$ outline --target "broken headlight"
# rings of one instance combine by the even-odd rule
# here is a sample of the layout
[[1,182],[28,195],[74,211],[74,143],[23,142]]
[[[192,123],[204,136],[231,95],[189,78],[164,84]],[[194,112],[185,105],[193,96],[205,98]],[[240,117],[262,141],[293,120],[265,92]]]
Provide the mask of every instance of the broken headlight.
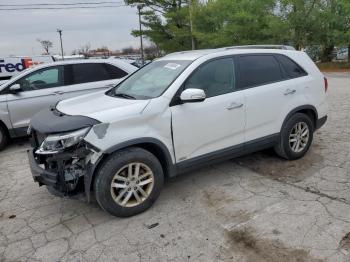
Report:
[[87,127],[87,128],[80,129],[69,133],[65,133],[50,135],[44,140],[40,147],[36,152],[36,153],[40,154],[55,153],[59,152],[76,144],[83,140],[86,135],[89,131],[91,127]]

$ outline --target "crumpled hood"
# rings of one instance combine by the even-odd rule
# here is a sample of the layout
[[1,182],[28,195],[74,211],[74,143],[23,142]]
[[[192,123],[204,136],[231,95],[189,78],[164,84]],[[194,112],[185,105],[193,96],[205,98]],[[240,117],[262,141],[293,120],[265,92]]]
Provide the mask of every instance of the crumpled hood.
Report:
[[57,104],[56,108],[61,112],[68,115],[75,115],[86,116],[98,120],[98,121],[108,123],[113,122],[119,119],[123,119],[128,116],[138,114],[142,112],[149,102],[151,100],[139,100],[125,99],[116,97],[112,97],[105,94],[105,90],[100,92],[92,93],[85,95],[61,101]]

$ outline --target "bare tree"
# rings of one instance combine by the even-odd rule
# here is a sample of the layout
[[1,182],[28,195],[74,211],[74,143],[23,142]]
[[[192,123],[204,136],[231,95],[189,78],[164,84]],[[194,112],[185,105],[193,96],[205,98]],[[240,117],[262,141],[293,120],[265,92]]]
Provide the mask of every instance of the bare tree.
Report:
[[98,48],[94,51],[99,52],[110,52],[109,48],[107,46],[103,46]]
[[51,41],[47,40],[45,40],[37,39],[37,40],[41,45],[44,50],[44,54],[48,55],[49,53],[49,49],[53,47],[53,43]]
[[90,43],[86,43],[86,44],[82,46],[78,49],[78,53],[81,54],[87,55],[91,49],[91,45]]
[[163,54],[157,45],[152,43],[152,44],[147,47],[144,48],[144,52],[147,59],[152,60],[159,57],[163,55]]

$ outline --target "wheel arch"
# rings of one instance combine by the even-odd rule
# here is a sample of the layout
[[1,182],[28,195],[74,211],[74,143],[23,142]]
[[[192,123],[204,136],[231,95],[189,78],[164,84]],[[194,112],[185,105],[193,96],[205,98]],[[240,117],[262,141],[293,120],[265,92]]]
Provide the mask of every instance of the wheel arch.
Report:
[[172,159],[171,155],[167,147],[164,143],[157,139],[149,137],[144,137],[146,138],[139,138],[127,141],[111,147],[108,149],[104,151],[105,155],[109,155],[119,150],[124,149],[130,147],[139,147],[144,149],[150,152],[156,156],[160,162],[162,166],[164,173],[167,176],[172,176],[172,173],[174,165]]
[[5,123],[1,120],[0,121],[0,126],[3,127],[6,133],[9,138],[11,137],[10,134],[10,132],[8,128]]
[[297,113],[302,113],[310,117],[310,118],[314,125],[314,128],[316,128],[317,124],[318,116],[317,109],[312,105],[304,105],[296,108],[289,112],[285,118],[281,127],[281,130],[289,118],[293,115]]
[[165,144],[159,140],[154,138],[140,138],[127,141],[111,147],[104,151],[94,166],[90,166],[89,170],[86,175],[85,182],[85,192],[89,200],[90,199],[89,195],[92,188],[93,182],[96,176],[96,172],[108,157],[115,152],[124,149],[131,147],[139,147],[148,151],[157,157],[163,169],[165,177],[173,177],[176,173],[176,168],[172,160],[171,154]]

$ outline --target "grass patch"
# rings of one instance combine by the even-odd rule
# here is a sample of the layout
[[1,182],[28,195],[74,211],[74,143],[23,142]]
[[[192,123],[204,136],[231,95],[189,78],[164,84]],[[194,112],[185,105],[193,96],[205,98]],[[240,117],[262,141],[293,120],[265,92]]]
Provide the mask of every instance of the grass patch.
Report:
[[350,72],[350,63],[348,62],[327,62],[323,63],[317,63],[317,65],[321,71],[336,72]]

